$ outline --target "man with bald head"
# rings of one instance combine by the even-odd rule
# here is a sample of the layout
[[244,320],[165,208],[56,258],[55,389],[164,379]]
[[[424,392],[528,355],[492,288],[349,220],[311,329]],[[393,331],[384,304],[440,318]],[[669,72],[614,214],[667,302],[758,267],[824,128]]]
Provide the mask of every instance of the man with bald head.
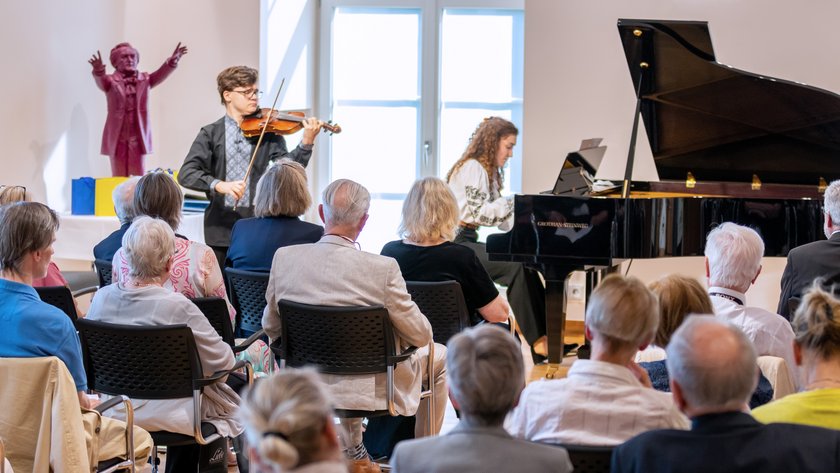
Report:
[[731,324],[709,317],[689,317],[675,333],[667,349],[667,362],[672,393],[678,406],[692,421],[691,431],[655,430],[636,436],[614,450],[611,471],[615,473],[636,472],[719,472],[736,473],[781,471],[840,472],[840,431],[790,424],[761,424],[749,415],[748,400],[756,385],[758,373],[755,350],[742,331]]
[[[436,396],[434,431],[428,433],[428,411],[419,402],[420,384],[429,385],[425,376],[432,331],[430,323],[411,299],[395,259],[361,251],[356,240],[367,222],[370,196],[363,186],[351,180],[340,179],[330,183],[324,191],[319,213],[325,225],[323,237],[317,243],[282,247],[274,255],[266,294],[267,304],[261,323],[272,342],[282,336],[277,302],[284,299],[300,303],[327,306],[383,306],[388,310],[400,351],[410,346],[420,347],[416,353],[394,369],[395,404],[398,414],[408,416],[417,414],[415,432],[417,436],[436,434],[441,428],[447,396],[444,367],[446,356],[446,347],[435,344],[432,386]],[[382,410],[387,408],[384,390],[386,378],[382,375],[323,375],[331,391],[335,408],[351,410]],[[341,420],[352,439],[346,453],[351,458],[360,460],[368,457],[362,441],[362,419]]]

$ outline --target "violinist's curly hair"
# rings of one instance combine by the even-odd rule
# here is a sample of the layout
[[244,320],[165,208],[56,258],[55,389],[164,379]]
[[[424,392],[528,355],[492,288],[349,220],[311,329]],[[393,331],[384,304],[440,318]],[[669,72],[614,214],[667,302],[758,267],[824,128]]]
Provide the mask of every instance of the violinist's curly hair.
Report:
[[792,323],[796,342],[801,347],[816,354],[824,360],[840,358],[840,301],[833,295],[822,288],[822,282],[818,279],[805,295],[797,309]]
[[477,127],[470,139],[469,143],[461,158],[455,163],[446,176],[446,181],[450,182],[451,178],[456,171],[460,169],[467,160],[474,159],[480,163],[487,173],[491,188],[502,189],[504,182],[504,170],[498,166],[495,161],[497,151],[502,139],[510,135],[518,135],[518,130],[512,122],[500,117],[490,117],[484,119]]
[[225,105],[224,92],[233,90],[237,87],[248,87],[257,83],[258,77],[258,71],[248,66],[233,66],[225,69],[217,75],[217,85],[222,105]]

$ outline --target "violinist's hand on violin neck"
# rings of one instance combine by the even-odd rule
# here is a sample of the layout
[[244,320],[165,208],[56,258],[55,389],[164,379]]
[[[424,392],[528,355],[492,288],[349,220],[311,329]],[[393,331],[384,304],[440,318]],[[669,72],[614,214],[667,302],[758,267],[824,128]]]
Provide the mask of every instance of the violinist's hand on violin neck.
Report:
[[304,135],[301,141],[303,144],[310,145],[314,144],[315,139],[320,131],[322,126],[324,122],[314,117],[308,117],[302,121],[304,129]]
[[243,195],[245,191],[245,185],[244,181],[241,180],[237,181],[221,181],[217,183],[215,187],[215,191],[224,194],[229,194],[233,195],[236,199],[240,199]]

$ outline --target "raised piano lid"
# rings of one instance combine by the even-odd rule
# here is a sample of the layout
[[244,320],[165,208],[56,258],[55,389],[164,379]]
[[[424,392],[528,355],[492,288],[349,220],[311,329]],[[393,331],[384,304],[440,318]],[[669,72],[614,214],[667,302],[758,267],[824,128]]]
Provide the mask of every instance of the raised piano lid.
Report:
[[[750,182],[754,173],[764,183],[799,184],[816,187],[822,177],[828,182],[840,178],[840,95],[807,85],[742,71],[716,62],[707,22],[619,19],[618,26],[635,91],[641,76],[642,114],[660,180],[685,181],[688,171],[700,182],[717,181]],[[649,64],[648,68],[639,67],[642,62]]]

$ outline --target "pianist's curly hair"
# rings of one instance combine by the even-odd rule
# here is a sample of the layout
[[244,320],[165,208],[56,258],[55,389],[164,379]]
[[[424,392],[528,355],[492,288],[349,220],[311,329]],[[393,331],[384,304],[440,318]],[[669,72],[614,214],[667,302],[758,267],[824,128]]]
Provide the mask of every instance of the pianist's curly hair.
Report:
[[469,159],[475,159],[480,163],[487,173],[491,189],[495,187],[499,191],[503,188],[504,176],[503,169],[498,166],[495,161],[497,150],[502,139],[510,135],[518,135],[518,130],[512,122],[500,117],[490,117],[484,119],[478,126],[471,137],[468,145],[461,158],[455,163],[446,176],[446,182],[450,181],[452,175]]

